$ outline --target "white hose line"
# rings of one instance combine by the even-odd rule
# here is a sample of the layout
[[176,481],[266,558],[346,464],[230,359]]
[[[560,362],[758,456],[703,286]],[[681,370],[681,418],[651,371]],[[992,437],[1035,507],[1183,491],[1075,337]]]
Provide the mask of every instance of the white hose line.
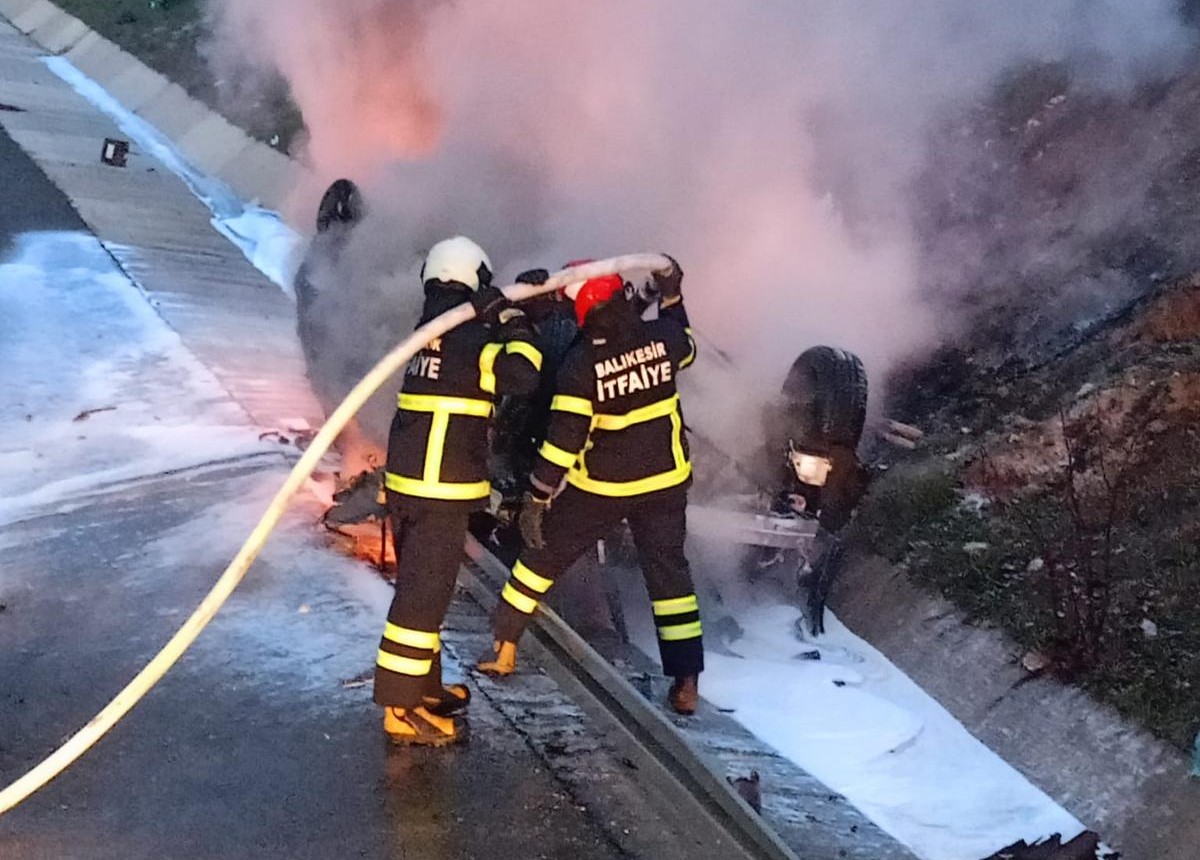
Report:
[[[40,764],[0,792],[0,816],[7,812],[54,778],[94,745],[157,683],[201,633],[240,582],[282,516],[290,499],[302,487],[341,431],[366,401],[398,370],[429,342],[476,316],[471,304],[463,303],[423,325],[376,364],[354,388],[322,426],[244,544],[197,609],[153,659],[94,718]],[[663,270],[671,262],[658,253],[621,256],[558,271],[542,285],[517,284],[503,289],[509,300],[522,301],[590,278],[628,271]]]

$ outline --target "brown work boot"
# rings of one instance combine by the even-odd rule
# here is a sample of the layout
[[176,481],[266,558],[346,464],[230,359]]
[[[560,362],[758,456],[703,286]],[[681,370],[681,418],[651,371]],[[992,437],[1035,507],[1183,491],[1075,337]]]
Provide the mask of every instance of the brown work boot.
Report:
[[693,674],[675,677],[668,693],[668,702],[674,711],[682,715],[693,715],[697,710],[699,698],[698,689],[698,675]]
[[515,642],[500,641],[493,642],[492,653],[486,653],[478,660],[476,668],[486,674],[496,676],[506,676],[512,674],[516,669],[517,646]]
[[447,717],[466,709],[471,699],[470,689],[465,684],[448,684],[433,692],[422,697],[422,708],[437,716]]
[[463,737],[461,728],[455,719],[436,715],[421,707],[407,709],[388,706],[384,708],[384,729],[393,744],[404,745],[441,747],[459,742]]

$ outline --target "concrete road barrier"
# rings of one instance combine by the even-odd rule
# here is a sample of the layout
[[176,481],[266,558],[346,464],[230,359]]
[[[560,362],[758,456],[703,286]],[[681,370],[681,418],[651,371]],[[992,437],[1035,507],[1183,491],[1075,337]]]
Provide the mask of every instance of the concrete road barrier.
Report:
[[54,53],[63,53],[92,31],[86,24],[73,16],[57,9],[50,17],[33,30],[29,35],[48,50]]
[[198,169],[227,183],[242,198],[273,209],[282,209],[296,186],[308,183],[307,169],[281,152],[257,140],[200,101],[189,96],[186,91],[48,0],[0,0],[0,14],[47,52],[62,55],[128,109],[142,117],[176,145],[183,156]]
[[17,29],[28,35],[51,20],[57,14],[63,14],[61,9],[46,0],[35,0],[35,3],[21,4],[22,8],[11,16],[10,20]]

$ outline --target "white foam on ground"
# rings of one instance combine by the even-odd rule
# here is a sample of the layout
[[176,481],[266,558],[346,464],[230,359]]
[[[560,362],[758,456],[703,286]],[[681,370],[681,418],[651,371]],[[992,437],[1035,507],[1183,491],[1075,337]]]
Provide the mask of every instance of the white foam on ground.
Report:
[[8,258],[0,261],[0,360],[11,383],[0,390],[0,523],[11,522],[35,511],[64,508],[83,494],[110,484],[135,480],[216,461],[279,452],[280,446],[258,440],[260,431],[149,305],[142,293],[125,277],[93,235],[72,231],[21,234]]
[[[707,651],[701,694],[779,752],[841,794],[878,825],[924,860],[978,860],[1022,839],[1033,841],[1058,833],[1070,839],[1085,829],[1079,821],[973,736],[951,714],[881,654],[827,612],[827,633],[813,644],[799,642],[794,630],[801,611],[793,606],[752,598],[734,612],[745,632],[728,646],[741,658]],[[657,647],[648,609],[632,606],[630,632],[642,650],[657,660]],[[822,660],[801,659],[800,654],[822,649]]]

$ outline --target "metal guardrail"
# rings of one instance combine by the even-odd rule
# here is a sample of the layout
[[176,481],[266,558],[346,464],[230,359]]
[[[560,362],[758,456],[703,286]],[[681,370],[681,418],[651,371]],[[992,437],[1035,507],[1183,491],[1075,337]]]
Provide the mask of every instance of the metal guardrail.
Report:
[[[691,802],[696,813],[703,815],[714,830],[727,836],[729,844],[721,847],[723,857],[733,860],[730,848],[747,857],[774,860],[801,860],[741,797],[714,765],[709,764],[692,748],[662,712],[652,705],[603,657],[552,610],[541,605],[525,640],[533,639],[536,649],[562,667],[575,683],[567,683],[569,693],[589,699],[579,703],[593,716],[599,711],[609,718],[608,722],[643,753],[643,762],[658,770],[659,787],[674,794],[674,804]],[[477,565],[482,576],[465,567],[461,578],[475,600],[489,612],[497,605],[499,589],[510,571],[473,536],[467,535],[466,554]],[[651,769],[642,767],[644,775]]]

